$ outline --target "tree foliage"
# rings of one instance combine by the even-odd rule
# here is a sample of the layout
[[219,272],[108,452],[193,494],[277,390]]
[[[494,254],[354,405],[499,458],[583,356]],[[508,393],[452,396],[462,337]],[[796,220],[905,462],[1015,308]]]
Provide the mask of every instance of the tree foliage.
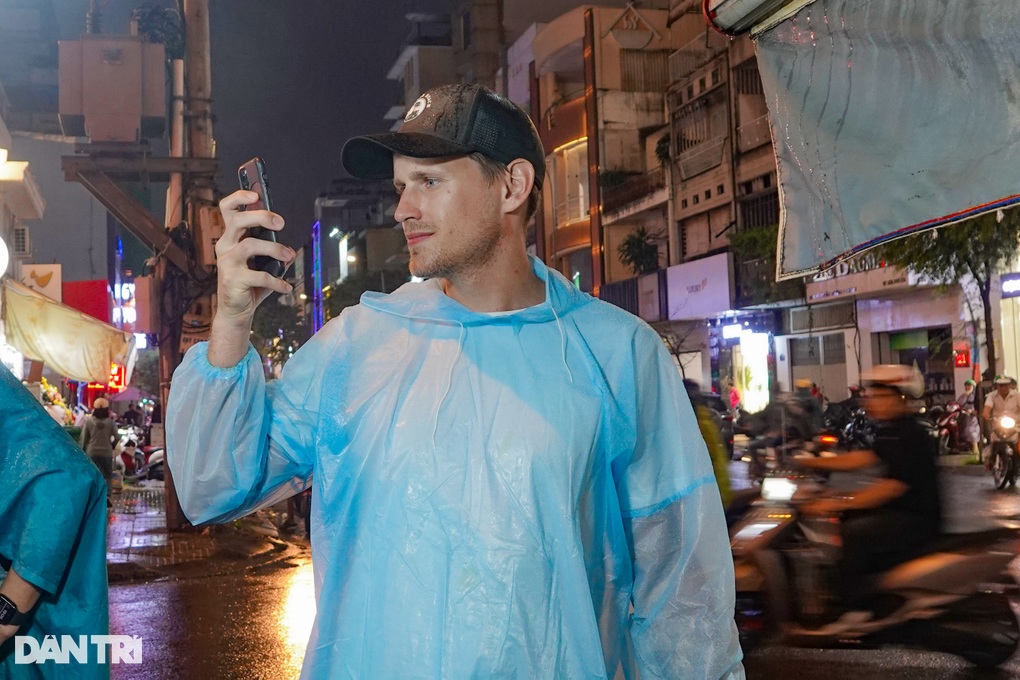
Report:
[[342,282],[331,287],[326,296],[324,303],[326,318],[332,318],[337,317],[344,308],[358,304],[362,294],[368,291],[383,292],[391,292],[409,280],[409,275],[407,269],[366,272],[360,272],[350,275]]
[[[802,297],[802,284],[797,280],[776,281],[776,256],[778,237],[778,223],[766,226],[744,229],[740,231],[731,230],[727,233],[730,246],[736,265],[742,268],[743,277],[738,281],[740,288],[740,302],[745,305],[766,303]],[[753,263],[758,266],[752,268],[748,265]],[[748,279],[754,274],[753,280]]]
[[159,352],[154,347],[138,350],[131,378],[130,385],[142,392],[156,396],[160,396],[159,385]]
[[645,227],[641,226],[622,240],[617,249],[620,261],[629,268],[636,275],[641,275],[653,272],[660,268],[659,246],[664,240],[662,233],[649,233]]
[[289,304],[281,304],[279,296],[274,295],[263,302],[256,311],[252,325],[252,343],[264,360],[268,360],[274,367],[282,367],[293,353],[310,337],[310,329],[306,319],[300,315],[297,307]]
[[969,276],[978,290],[982,305],[981,321],[975,318],[975,326],[981,326],[984,334],[987,357],[985,377],[991,378],[996,370],[997,352],[994,338],[990,298],[993,277],[1002,270],[1010,268],[1020,251],[1020,211],[1012,209],[1004,212],[989,213],[959,224],[946,226],[934,231],[925,232],[894,241],[881,247],[878,254],[887,262],[915,272],[941,284],[945,287],[962,282]]

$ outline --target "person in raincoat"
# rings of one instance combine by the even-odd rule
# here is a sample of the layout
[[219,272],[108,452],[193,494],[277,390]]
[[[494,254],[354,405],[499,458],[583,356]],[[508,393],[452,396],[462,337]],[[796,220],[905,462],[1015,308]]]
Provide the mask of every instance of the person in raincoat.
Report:
[[109,401],[101,397],[94,401],[92,414],[86,418],[80,436],[81,446],[93,463],[100,471],[109,486],[111,482],[113,469],[113,442],[116,437],[117,429],[116,421],[111,415]]
[[226,227],[218,243],[218,302],[210,341],[191,348],[175,373],[167,411],[168,462],[186,516],[195,523],[227,521],[312,486],[312,547],[318,608],[301,675],[306,678],[670,678],[742,678],[741,653],[734,623],[734,576],[721,500],[706,447],[673,361],[655,332],[634,316],[585,294],[525,251],[525,228],[538,205],[546,158],[533,124],[517,106],[478,85],[453,85],[430,89],[411,106],[398,133],[353,138],[344,148],[341,162],[356,178],[391,178],[400,197],[395,214],[407,238],[411,273],[427,281],[406,284],[390,295],[369,293],[326,325],[288,361],[281,378],[266,384],[258,355],[248,341],[253,310],[271,291],[288,292],[291,286],[245,264],[256,254],[291,262],[295,253],[283,244],[244,237],[246,228],[261,225],[278,231],[283,218],[265,211],[241,211],[256,195],[237,191],[220,202]]
[[107,663],[100,663],[93,647],[84,665],[72,656],[66,665],[49,659],[40,663],[16,664],[17,643],[30,655],[34,649],[42,649],[46,636],[69,636],[78,641],[79,636],[104,635],[109,633],[106,561],[106,485],[99,471],[21,383],[0,363],[0,491],[0,623],[0,652],[0,678],[61,678],[88,679],[110,677]]

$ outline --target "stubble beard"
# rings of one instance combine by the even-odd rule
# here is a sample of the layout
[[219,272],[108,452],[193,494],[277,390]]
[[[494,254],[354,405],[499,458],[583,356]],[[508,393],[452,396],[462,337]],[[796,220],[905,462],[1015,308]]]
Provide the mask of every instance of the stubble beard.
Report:
[[[428,244],[417,254],[411,249],[409,264],[409,271],[413,276],[424,279],[442,278],[456,280],[482,269],[491,261],[500,246],[501,236],[498,226],[494,225],[479,238],[470,243],[456,242],[451,246],[447,245],[445,249],[440,249]],[[433,225],[424,223],[433,234],[439,236]]]

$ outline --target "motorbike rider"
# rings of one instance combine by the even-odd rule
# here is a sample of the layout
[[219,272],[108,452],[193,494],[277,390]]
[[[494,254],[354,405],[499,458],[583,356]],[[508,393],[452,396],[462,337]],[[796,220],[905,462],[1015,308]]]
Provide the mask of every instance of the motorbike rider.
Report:
[[[1020,395],[1012,388],[1013,380],[1010,376],[997,375],[993,382],[995,390],[985,398],[983,412],[983,419],[986,424],[990,423],[995,419],[1008,415],[1020,422]],[[991,459],[990,454],[991,446],[987,446],[984,451],[983,456],[986,469],[991,469]],[[993,441],[997,439],[994,429],[990,428],[991,432],[989,440]]]
[[979,454],[980,428],[976,407],[976,381],[969,379],[964,382],[964,392],[956,399],[956,403],[960,408],[960,414],[958,422],[958,440],[961,449],[966,449],[975,455]]
[[903,365],[878,365],[862,375],[866,392],[863,401],[866,412],[877,424],[873,449],[854,451],[831,458],[797,459],[797,463],[808,468],[835,471],[850,471],[878,467],[881,477],[849,496],[816,500],[804,508],[805,513],[827,515],[843,513],[841,528],[843,547],[837,568],[844,614],[830,627],[848,627],[872,618],[873,614],[868,608],[867,589],[872,576],[912,557],[940,533],[941,506],[936,459],[938,445],[917,420],[909,400],[921,398],[924,390],[924,380],[917,368]]

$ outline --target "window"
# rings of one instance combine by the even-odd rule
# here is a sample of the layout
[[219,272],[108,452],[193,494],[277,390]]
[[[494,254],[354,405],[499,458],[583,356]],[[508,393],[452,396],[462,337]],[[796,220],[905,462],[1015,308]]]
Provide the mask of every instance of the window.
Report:
[[461,15],[460,22],[460,26],[462,45],[465,49],[471,46],[472,42],[472,24],[470,10]]
[[587,144],[585,138],[557,151],[552,160],[553,181],[552,185],[553,203],[555,210],[555,223],[557,228],[588,217],[589,211],[587,157]]
[[687,200],[686,198],[681,200],[681,208],[685,210],[688,206],[688,198]]
[[698,203],[699,205],[699,195],[695,194],[693,197],[693,204],[697,205]]
[[716,191],[716,195],[720,195],[724,194],[725,189],[724,185],[718,185]]
[[570,280],[582,291],[589,292],[592,290],[592,260],[591,251],[585,248],[572,252],[566,256],[565,260],[568,267]]
[[714,69],[711,73],[711,80],[712,86],[718,85],[720,81],[720,75],[718,69]]
[[668,51],[660,50],[642,50],[622,49],[620,53],[621,71],[621,86],[623,91],[636,92],[661,92],[667,89],[669,83],[668,66]]
[[711,197],[711,190],[710,189],[706,190],[705,189],[704,196],[705,200],[709,200]]

